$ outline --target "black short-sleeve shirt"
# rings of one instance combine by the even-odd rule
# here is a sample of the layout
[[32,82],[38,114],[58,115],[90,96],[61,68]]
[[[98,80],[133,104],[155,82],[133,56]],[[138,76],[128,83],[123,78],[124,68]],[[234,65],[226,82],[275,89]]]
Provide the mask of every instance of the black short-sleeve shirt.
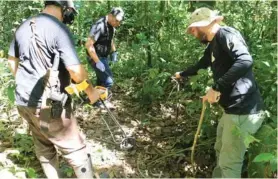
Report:
[[95,49],[98,56],[101,57],[107,57],[109,54],[111,50],[111,45],[113,37],[115,32],[115,28],[111,26],[108,22],[108,17],[106,16],[101,18],[96,22],[96,23],[92,25],[89,36],[95,41],[94,46]]

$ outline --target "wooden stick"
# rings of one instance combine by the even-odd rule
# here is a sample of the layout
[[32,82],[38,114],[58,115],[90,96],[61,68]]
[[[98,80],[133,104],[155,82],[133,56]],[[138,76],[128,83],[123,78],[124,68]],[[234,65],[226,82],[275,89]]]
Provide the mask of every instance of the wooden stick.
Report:
[[202,110],[198,126],[194,139],[194,140],[191,153],[191,162],[193,166],[194,172],[194,178],[196,173],[196,167],[195,169],[196,165],[194,159],[194,155],[195,149],[197,142],[197,141],[200,131],[204,117],[204,115],[206,108],[206,102],[207,101],[203,100],[202,105]]

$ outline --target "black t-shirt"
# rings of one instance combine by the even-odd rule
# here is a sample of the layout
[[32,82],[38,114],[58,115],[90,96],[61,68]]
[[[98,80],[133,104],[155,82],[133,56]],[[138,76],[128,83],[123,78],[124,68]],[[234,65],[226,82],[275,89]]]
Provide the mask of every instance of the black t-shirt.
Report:
[[[46,73],[47,69],[51,67],[55,56],[54,51],[58,51],[60,55],[59,74],[59,79],[61,84],[60,91],[64,93],[64,89],[70,82],[70,76],[66,68],[68,66],[80,64],[74,45],[71,34],[66,26],[53,16],[43,13],[42,13],[35,17],[32,17],[23,22],[17,30],[14,38],[11,44],[10,43],[9,55],[19,59],[19,63],[15,79],[16,83],[16,88],[15,93],[17,105],[35,107],[40,107],[42,94],[44,89],[43,82],[43,77]],[[32,43],[33,34],[31,28],[31,20],[35,20],[35,32],[38,37],[36,41],[39,45],[39,52]]]
[[115,28],[110,25],[107,21],[108,16],[100,18],[95,24],[92,25],[89,36],[93,39],[94,39],[95,43],[94,42],[94,47],[98,56],[101,57],[107,57],[109,54],[111,50],[111,43],[114,35],[115,29]]
[[224,108],[226,113],[233,114],[252,114],[257,113],[263,108],[263,104],[260,92],[256,83],[252,69],[253,60],[250,54],[247,46],[242,36],[236,29],[229,27],[221,27],[213,39],[209,44],[206,49],[203,56],[196,65],[189,67],[188,69],[181,73],[181,76],[187,76],[196,75],[198,70],[202,68],[206,68],[210,66],[213,73],[213,78],[215,82],[214,88],[217,88],[221,93],[219,104]]

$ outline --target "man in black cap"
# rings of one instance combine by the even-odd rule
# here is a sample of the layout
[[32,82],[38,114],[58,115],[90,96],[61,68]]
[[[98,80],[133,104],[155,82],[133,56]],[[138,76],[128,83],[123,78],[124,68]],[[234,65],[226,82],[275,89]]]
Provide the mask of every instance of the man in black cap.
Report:
[[[109,89],[112,87],[113,83],[112,73],[109,67],[108,60],[109,53],[112,62],[116,62],[118,53],[117,53],[113,39],[115,31],[115,27],[119,26],[124,17],[124,12],[121,7],[114,7],[108,15],[100,18],[96,23],[92,25],[89,36],[87,40],[86,45],[88,60],[92,67],[95,71],[97,79],[96,81],[96,85],[105,87]],[[115,108],[110,102],[106,101],[106,105],[110,108]]]
[[[70,97],[65,92],[65,87],[69,85],[71,79],[76,83],[86,82],[87,74],[80,62],[75,49],[71,34],[65,24],[69,24],[73,22],[76,12],[72,1],[60,1],[45,1],[45,7],[42,13],[23,22],[17,30],[10,46],[8,62],[11,70],[15,77],[16,89],[15,95],[18,112],[24,119],[28,121],[33,137],[36,154],[41,164],[45,174],[50,179],[59,178],[57,148],[61,151],[63,156],[73,168],[78,178],[93,178],[92,166],[90,158],[87,154],[84,135],[79,131],[76,119],[73,117]],[[92,103],[96,102],[100,95],[99,91],[93,88],[91,84],[87,83],[84,88],[85,92]]]

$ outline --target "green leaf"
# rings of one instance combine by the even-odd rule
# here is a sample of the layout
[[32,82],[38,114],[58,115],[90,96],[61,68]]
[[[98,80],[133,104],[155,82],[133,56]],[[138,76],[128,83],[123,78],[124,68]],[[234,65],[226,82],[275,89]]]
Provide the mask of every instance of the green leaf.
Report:
[[7,92],[8,98],[12,104],[13,102],[14,104],[15,99],[14,92],[15,88],[13,85],[11,88],[11,86],[7,88]]
[[160,61],[164,63],[167,61],[163,58],[160,58]]
[[37,178],[38,177],[36,171],[32,168],[28,168],[27,167],[26,172],[28,176],[28,178]]
[[158,73],[159,75],[159,70],[155,68],[154,69],[150,69],[149,72],[149,78],[152,79],[156,77],[157,77]]
[[262,63],[266,65],[267,67],[271,67],[270,66],[269,62],[265,61],[262,61]]
[[254,162],[268,162],[276,157],[272,154],[270,153],[262,153],[258,155],[257,155],[253,161]]
[[69,177],[73,176],[74,172],[72,168],[68,167],[67,167],[64,172],[66,173],[67,177]]
[[239,127],[237,125],[233,125],[231,131],[234,136],[236,136],[240,137],[241,136],[241,132]]
[[259,142],[260,140],[257,139],[253,136],[249,134],[244,138],[244,143],[247,148],[248,148],[251,143],[255,142]]
[[[273,129],[270,125],[266,124],[267,125],[263,125],[258,131],[255,136],[259,141],[260,139],[260,143],[262,143],[264,145],[268,145],[277,146],[277,130]],[[270,147],[273,148],[275,151],[277,148],[275,150],[274,148],[276,147]],[[269,148],[267,148],[270,150],[273,150]]]

